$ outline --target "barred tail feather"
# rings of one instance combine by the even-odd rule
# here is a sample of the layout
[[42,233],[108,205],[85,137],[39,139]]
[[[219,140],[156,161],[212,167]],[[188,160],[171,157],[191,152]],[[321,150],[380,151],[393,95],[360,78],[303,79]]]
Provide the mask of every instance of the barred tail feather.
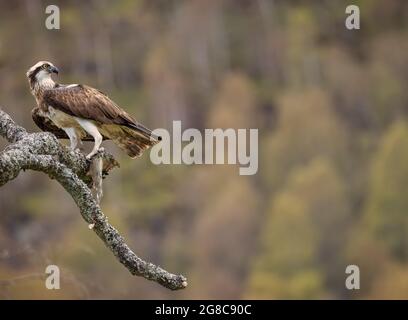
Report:
[[140,157],[145,150],[154,145],[158,143],[162,139],[159,137],[154,135],[150,130],[148,131],[143,130],[143,131],[136,130],[128,127],[122,126],[122,134],[115,136],[112,140],[133,159]]

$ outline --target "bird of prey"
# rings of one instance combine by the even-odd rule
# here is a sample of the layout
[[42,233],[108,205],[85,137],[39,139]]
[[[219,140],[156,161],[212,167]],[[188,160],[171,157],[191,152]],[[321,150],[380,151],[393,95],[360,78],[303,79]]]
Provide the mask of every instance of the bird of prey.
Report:
[[[75,150],[78,143],[91,137],[94,141],[94,147],[87,156],[88,160],[98,152],[103,139],[110,139],[131,157],[135,158],[141,155],[145,150],[162,139],[155,135],[147,128],[139,123],[102,92],[92,87],[80,84],[61,85],[52,80],[52,74],[58,74],[58,69],[49,61],[40,61],[31,67],[26,73],[31,91],[36,100],[39,111],[32,117],[38,125],[40,119],[50,120],[54,128],[62,129],[70,139],[71,149]],[[39,127],[45,127],[45,123]]]

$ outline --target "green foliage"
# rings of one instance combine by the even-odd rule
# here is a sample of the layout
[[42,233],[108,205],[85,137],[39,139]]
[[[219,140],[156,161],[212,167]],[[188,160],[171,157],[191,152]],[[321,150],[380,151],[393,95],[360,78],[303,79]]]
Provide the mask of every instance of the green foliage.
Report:
[[284,95],[279,101],[279,118],[276,130],[264,143],[263,148],[261,148],[261,163],[263,170],[263,177],[269,187],[273,188],[280,187],[282,183],[287,177],[291,170],[298,165],[306,163],[317,156],[327,157],[339,167],[344,164],[346,158],[347,144],[347,135],[345,127],[330,107],[330,101],[326,94],[320,90],[310,89],[303,92],[292,92]]
[[[336,172],[327,160],[321,159],[315,159],[310,164],[293,171],[288,180],[286,187],[271,200],[272,204],[267,216],[267,221],[261,233],[261,252],[254,266],[254,270],[249,282],[250,296],[257,297],[258,289],[263,293],[264,297],[268,296],[284,298],[286,293],[293,298],[316,298],[323,297],[337,279],[343,263],[339,250],[346,239],[349,213],[344,185]],[[288,284],[289,292],[279,286],[280,282],[283,288]]]
[[371,182],[367,202],[367,206],[364,218],[368,228],[373,233],[374,237],[383,241],[398,260],[407,262],[408,256],[408,221],[407,217],[408,199],[405,193],[408,183],[408,128],[406,124],[402,122],[398,122],[391,126],[380,143],[379,148],[373,159],[373,165],[371,173]]

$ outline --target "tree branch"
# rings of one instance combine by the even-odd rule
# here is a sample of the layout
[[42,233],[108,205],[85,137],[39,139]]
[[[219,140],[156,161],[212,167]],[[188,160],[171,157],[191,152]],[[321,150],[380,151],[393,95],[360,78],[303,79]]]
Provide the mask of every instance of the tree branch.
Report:
[[[140,276],[158,283],[165,287],[173,290],[182,289],[188,285],[185,276],[172,274],[161,268],[140,258],[128,247],[123,238],[115,228],[108,223],[108,219],[103,213],[95,200],[89,187],[92,179],[88,174],[90,167],[90,162],[86,160],[85,156],[79,152],[74,152],[61,145],[53,134],[48,132],[29,133],[23,128],[19,126],[0,107],[0,135],[11,143],[0,155],[0,186],[16,178],[21,171],[28,169],[46,173],[49,177],[58,181],[71,196],[77,205],[84,220],[89,223],[92,229],[112,252],[119,261],[134,275]],[[105,175],[118,164],[111,154],[103,152],[102,156],[103,162],[103,171]]]

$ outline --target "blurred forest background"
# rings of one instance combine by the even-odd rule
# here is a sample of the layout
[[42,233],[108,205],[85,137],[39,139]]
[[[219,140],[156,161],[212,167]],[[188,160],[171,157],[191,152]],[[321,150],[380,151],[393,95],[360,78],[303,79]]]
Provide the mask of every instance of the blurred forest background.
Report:
[[[260,165],[257,175],[239,177],[237,166],[170,165],[154,166],[147,153],[135,162],[110,145],[122,165],[105,180],[102,208],[137,254],[173,272],[186,274],[190,286],[184,291],[172,292],[144,279],[132,277],[87,227],[70,197],[57,183],[41,173],[26,172],[0,189],[0,298],[118,298],[133,299],[156,298],[206,298],[312,299],[408,298],[408,2],[404,0],[309,1],[258,0],[52,1],[61,9],[61,30],[47,30],[44,26],[46,1],[0,1],[0,104],[16,121],[32,131],[38,131],[29,114],[35,102],[29,92],[25,71],[38,60],[50,60],[61,69],[58,81],[65,83],[85,83],[107,92],[115,101],[148,127],[172,129],[172,120],[182,120],[183,128],[259,128]],[[62,290],[46,290],[41,276],[49,263],[59,265],[62,275]],[[360,5],[362,30],[345,29],[345,7],[350,4]],[[361,290],[345,290],[345,267],[350,264],[359,265],[361,274]]]

